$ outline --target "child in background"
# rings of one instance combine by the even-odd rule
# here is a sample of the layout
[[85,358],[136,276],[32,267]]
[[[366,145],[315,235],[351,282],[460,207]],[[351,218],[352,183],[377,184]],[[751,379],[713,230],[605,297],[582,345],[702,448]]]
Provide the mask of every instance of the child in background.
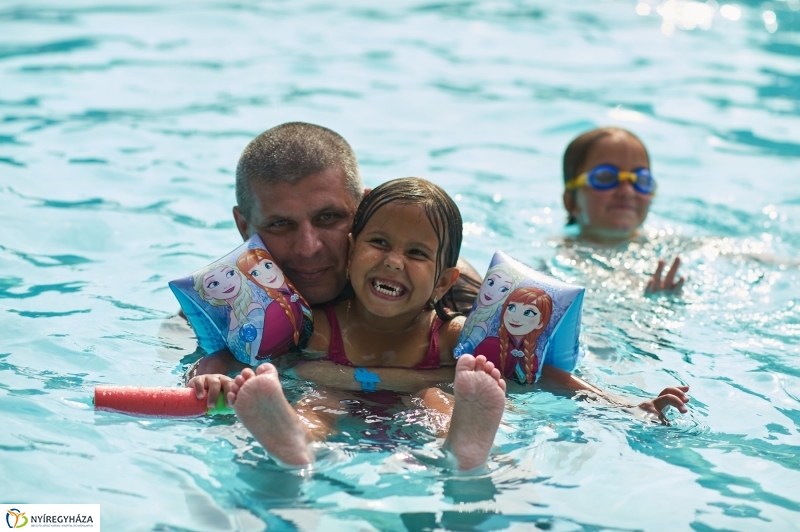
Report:
[[[647,216],[656,188],[655,182],[650,172],[649,156],[643,142],[624,128],[606,127],[592,130],[581,135],[570,143],[564,154],[563,167],[565,186],[563,201],[569,216],[567,224],[577,224],[580,229],[579,239],[593,243],[608,246],[634,240],[639,234],[639,229]],[[654,274],[647,284],[646,293],[652,293],[667,290],[679,290],[684,282],[683,276],[676,280],[680,259],[676,257],[665,277],[661,278],[666,264],[661,259]]]

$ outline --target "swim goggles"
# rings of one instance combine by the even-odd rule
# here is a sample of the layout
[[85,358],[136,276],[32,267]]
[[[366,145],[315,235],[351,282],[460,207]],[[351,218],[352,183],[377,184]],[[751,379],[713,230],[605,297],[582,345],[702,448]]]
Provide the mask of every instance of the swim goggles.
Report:
[[573,190],[588,185],[597,190],[608,190],[614,188],[624,181],[629,181],[637,192],[644,194],[654,194],[656,189],[656,184],[649,170],[645,168],[641,168],[632,172],[620,171],[616,167],[609,165],[600,165],[587,172],[585,172],[566,182],[566,190]]

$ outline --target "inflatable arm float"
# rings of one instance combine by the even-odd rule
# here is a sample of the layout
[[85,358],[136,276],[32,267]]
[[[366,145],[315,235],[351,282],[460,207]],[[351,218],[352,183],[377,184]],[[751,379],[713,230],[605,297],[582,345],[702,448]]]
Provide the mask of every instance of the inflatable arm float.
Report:
[[548,364],[568,372],[575,370],[583,354],[579,344],[580,326],[584,288],[566,283],[522,264],[501,252],[497,252],[491,262],[475,303],[466,321],[454,353],[456,358],[464,354],[483,355],[495,364],[504,376],[515,380],[522,384],[531,384],[539,379],[543,364]]

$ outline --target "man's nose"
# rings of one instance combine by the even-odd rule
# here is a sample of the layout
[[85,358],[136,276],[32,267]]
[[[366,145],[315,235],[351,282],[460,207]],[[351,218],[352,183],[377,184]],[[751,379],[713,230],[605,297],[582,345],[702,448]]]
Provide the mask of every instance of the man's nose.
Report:
[[324,247],[318,229],[310,223],[301,223],[295,236],[294,247],[295,253],[303,257],[310,257],[314,255]]

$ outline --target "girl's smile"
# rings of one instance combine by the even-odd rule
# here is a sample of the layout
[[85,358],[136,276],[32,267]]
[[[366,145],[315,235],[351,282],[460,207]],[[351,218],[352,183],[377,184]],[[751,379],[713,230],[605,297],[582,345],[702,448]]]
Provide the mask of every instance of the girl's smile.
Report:
[[358,300],[369,314],[383,318],[404,317],[415,318],[435,294],[437,253],[439,241],[431,223],[421,206],[398,202],[382,207],[374,213],[356,240],[352,243],[349,267],[350,279]]

